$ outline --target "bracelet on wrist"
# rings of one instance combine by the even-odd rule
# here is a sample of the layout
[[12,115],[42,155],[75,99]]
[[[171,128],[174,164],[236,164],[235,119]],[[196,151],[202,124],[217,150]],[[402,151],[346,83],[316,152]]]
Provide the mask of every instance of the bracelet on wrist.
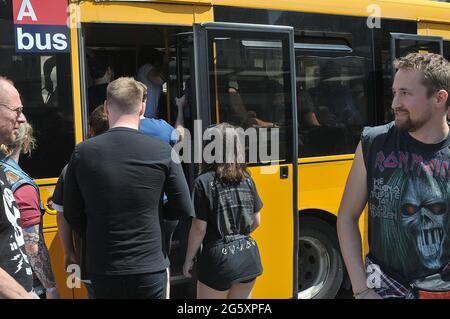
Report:
[[353,298],[356,298],[360,296],[364,295],[371,290],[373,289],[368,287],[362,290],[363,291],[356,292],[353,294]]

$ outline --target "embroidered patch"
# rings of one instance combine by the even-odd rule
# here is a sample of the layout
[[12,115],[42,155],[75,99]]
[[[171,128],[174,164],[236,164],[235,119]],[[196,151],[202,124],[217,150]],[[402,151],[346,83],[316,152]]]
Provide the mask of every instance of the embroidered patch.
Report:
[[20,180],[20,176],[17,175],[11,171],[7,171],[6,173],[5,171],[5,174],[9,183],[12,185],[19,180]]

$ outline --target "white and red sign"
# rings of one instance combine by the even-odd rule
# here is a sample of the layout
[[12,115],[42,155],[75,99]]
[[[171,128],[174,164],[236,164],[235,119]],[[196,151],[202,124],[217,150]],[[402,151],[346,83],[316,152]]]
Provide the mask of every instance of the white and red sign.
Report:
[[13,0],[13,13],[15,34],[16,52],[70,52],[70,36],[69,29],[67,25],[68,15],[68,0]]

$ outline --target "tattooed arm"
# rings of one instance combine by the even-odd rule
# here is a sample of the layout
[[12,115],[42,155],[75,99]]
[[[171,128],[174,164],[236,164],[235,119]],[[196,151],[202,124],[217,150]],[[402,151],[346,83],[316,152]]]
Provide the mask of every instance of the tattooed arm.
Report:
[[55,288],[55,282],[51,267],[49,255],[47,248],[45,245],[43,235],[40,231],[41,214],[39,206],[39,200],[37,191],[32,185],[24,184],[17,189],[14,193],[14,196],[19,207],[24,237],[26,251],[30,259],[30,261],[33,271],[41,282],[45,289],[47,289],[47,298],[58,298],[58,294]]
[[48,289],[51,291],[47,294],[47,298],[51,299],[54,298],[58,298],[58,295],[55,289],[56,285],[54,277],[52,272],[48,250],[44,242],[43,236],[40,236],[39,229],[39,223],[38,225],[34,225],[24,229],[24,234],[25,248],[30,260],[31,265],[34,272],[46,290]]

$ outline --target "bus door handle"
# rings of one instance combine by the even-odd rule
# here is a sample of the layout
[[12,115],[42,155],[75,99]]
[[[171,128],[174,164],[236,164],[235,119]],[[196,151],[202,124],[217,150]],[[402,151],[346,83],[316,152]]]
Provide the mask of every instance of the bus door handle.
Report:
[[281,167],[280,168],[280,179],[287,179],[289,176],[289,167],[287,166],[283,166]]

